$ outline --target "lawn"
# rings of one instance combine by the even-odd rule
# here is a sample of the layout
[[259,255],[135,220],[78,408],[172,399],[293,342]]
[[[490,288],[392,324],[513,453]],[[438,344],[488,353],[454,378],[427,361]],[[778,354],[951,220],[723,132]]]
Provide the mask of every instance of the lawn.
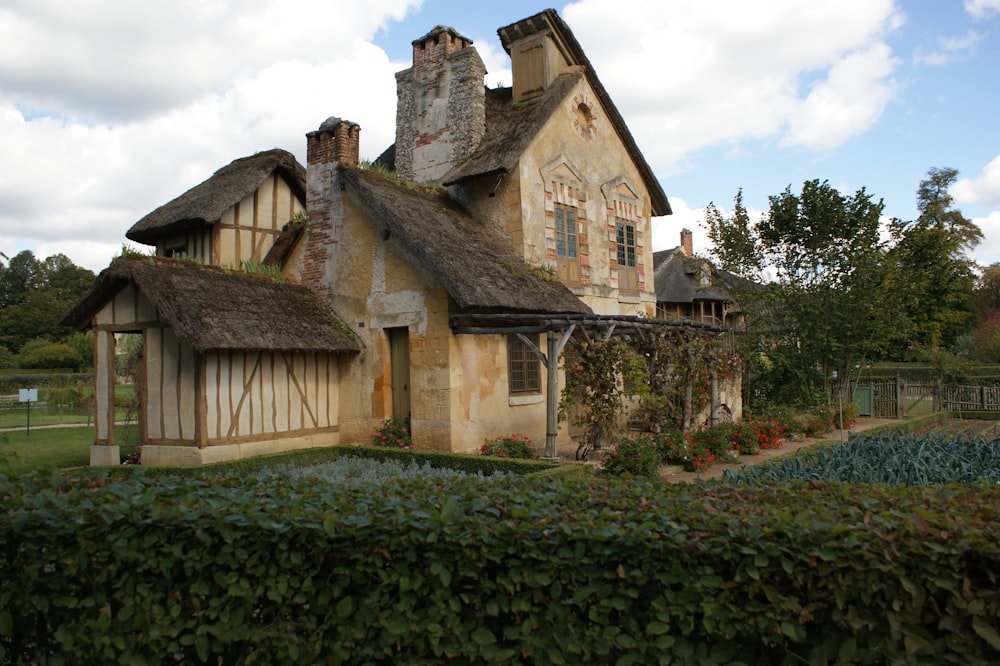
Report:
[[[30,426],[69,424],[91,425],[94,418],[92,404],[75,408],[67,405],[58,405],[54,403],[43,405],[32,404],[29,415],[27,405],[10,400],[2,400],[0,404],[0,429],[15,428],[24,428],[30,415]],[[135,391],[132,385],[116,385],[115,392],[117,405],[116,420],[121,421],[127,419],[125,404],[134,399]],[[40,391],[42,400],[49,397]],[[88,390],[86,395],[92,395],[92,390]]]
[[[30,433],[26,433],[24,429],[0,433],[0,470],[23,471],[30,469],[46,469],[89,465],[89,448],[93,442],[94,427],[82,426],[80,427],[31,429]],[[116,431],[116,441],[125,442],[125,426],[117,426]]]

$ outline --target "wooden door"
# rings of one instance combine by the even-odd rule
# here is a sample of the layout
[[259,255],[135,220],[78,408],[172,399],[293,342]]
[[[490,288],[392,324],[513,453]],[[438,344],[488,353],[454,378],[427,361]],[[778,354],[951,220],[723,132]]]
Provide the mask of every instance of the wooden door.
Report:
[[386,329],[389,341],[390,363],[390,375],[392,398],[392,417],[397,418],[408,418],[410,414],[410,376],[409,357],[408,328],[404,327]]

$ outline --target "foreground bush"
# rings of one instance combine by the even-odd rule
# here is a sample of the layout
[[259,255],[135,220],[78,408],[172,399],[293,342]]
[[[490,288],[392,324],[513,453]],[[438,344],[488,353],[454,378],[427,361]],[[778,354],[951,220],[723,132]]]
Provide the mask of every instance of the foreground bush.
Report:
[[0,478],[0,662],[57,663],[67,655],[79,663],[512,663],[994,663],[1000,661],[996,621],[1000,613],[1000,487],[989,485],[922,488],[828,484],[743,488],[607,481],[543,482],[538,477],[448,481],[417,479],[373,486],[325,488],[311,479],[285,482],[217,476],[209,480],[143,475],[140,470],[115,481],[107,472],[73,476]]

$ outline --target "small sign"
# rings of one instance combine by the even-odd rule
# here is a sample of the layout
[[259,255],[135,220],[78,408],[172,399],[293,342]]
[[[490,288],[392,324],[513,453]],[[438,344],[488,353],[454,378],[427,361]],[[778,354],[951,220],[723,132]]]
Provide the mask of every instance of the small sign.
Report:
[[38,388],[33,388],[31,389],[19,389],[19,402],[38,402]]

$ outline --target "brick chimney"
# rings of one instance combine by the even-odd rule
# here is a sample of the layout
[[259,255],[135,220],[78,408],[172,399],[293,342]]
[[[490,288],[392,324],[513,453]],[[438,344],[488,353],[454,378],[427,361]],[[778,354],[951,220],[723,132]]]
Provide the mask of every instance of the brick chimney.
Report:
[[455,165],[467,158],[479,145],[485,133],[485,67],[472,42],[451,28],[438,25],[425,36],[413,42],[413,67],[397,73],[396,174],[403,179],[423,183],[438,181]]
[[302,283],[320,294],[324,300],[329,301],[333,295],[331,280],[327,279],[334,250],[338,242],[338,228],[342,213],[342,208],[339,167],[356,167],[359,162],[359,147],[360,125],[335,117],[330,117],[320,125],[318,130],[307,133],[307,182],[306,203],[308,220],[302,279]]
[[685,228],[680,233],[681,244],[682,250],[685,256],[689,257],[693,256],[693,233],[689,230]]
[[321,124],[318,130],[307,133],[307,164],[310,168],[315,164],[329,164],[334,162],[347,167],[356,167],[359,162],[359,147],[360,125],[335,117],[330,117]]

